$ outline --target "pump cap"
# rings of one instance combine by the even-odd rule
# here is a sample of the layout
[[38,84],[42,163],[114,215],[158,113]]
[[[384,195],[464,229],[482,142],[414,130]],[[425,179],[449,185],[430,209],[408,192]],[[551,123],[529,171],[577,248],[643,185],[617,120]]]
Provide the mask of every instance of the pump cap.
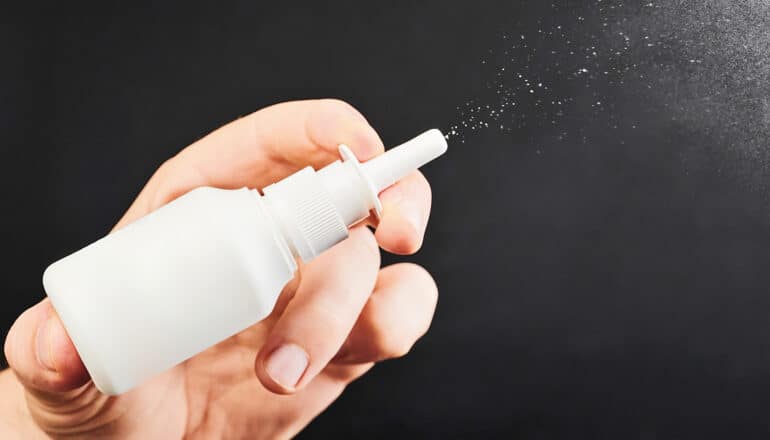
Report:
[[294,254],[306,262],[348,236],[348,227],[368,217],[371,211],[379,218],[382,208],[378,195],[381,191],[445,152],[447,148],[446,140],[439,130],[433,129],[365,163],[361,164],[349,148],[341,144],[339,150],[344,161],[336,161],[316,172],[309,167],[263,189],[269,206],[279,222]]

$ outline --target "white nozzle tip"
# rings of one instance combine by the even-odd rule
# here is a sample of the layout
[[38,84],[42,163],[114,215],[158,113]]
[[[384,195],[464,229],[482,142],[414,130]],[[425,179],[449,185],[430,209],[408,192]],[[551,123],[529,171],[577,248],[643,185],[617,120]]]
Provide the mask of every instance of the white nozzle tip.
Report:
[[439,129],[431,129],[412,139],[363,164],[364,170],[378,192],[384,189],[431,161],[445,153],[448,147],[444,136]]
[[[412,140],[418,142],[426,152],[430,151],[430,158],[425,163],[426,163],[444,154],[448,148],[447,140],[443,133],[438,129],[434,128],[425,132]],[[424,165],[423,162],[420,166]]]

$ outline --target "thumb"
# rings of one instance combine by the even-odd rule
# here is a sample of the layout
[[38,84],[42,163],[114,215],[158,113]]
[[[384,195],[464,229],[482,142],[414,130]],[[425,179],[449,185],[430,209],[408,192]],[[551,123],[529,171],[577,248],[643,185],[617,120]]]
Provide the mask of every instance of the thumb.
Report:
[[89,376],[74,346],[49,300],[45,299],[27,310],[16,320],[9,332],[5,344],[5,355],[9,365],[27,392],[27,399],[32,415],[41,426],[74,405],[83,405],[80,400],[90,395],[94,398],[94,393],[82,392],[81,387],[89,382]]
[[8,334],[5,345],[5,353],[8,363],[20,381],[26,388],[46,392],[64,392],[78,387],[88,382],[88,376],[84,366],[50,301],[46,299],[27,310],[16,320]]

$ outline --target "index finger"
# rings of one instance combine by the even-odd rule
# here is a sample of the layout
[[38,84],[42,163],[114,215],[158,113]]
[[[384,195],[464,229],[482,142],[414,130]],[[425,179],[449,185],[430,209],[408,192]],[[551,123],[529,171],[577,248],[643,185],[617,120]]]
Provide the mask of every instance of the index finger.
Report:
[[[384,146],[377,133],[360,113],[347,103],[332,99],[282,103],[258,111],[224,126],[186,148],[163,165],[150,180],[115,228],[122,227],[197,187],[212,186],[220,188],[263,187],[279,180],[307,165],[319,168],[339,158],[338,144],[347,144],[359,160],[364,161],[384,152]],[[379,243],[384,249],[401,254],[412,253],[420,247],[430,207],[430,189],[423,177],[418,173],[405,179],[382,193],[384,212],[377,238]]]
[[383,152],[384,146],[377,133],[357,110],[343,101],[331,99],[323,99],[282,103],[265,108],[233,122],[203,138],[182,151],[176,159],[176,165],[187,168],[193,167],[204,179],[207,185],[223,188],[249,186],[262,187],[281,179],[286,173],[308,165],[320,167],[340,158],[337,149],[340,143],[348,145],[360,160],[366,160]]
[[381,139],[360,113],[347,103],[332,99],[323,99],[282,103],[265,108],[225,125],[189,146],[163,164],[150,179],[115,228],[119,228],[143,216],[176,198],[200,186],[211,186],[221,188],[262,187],[279,180],[306,165],[320,167],[338,159],[337,146],[341,143],[347,143],[358,157],[370,158],[384,151]]

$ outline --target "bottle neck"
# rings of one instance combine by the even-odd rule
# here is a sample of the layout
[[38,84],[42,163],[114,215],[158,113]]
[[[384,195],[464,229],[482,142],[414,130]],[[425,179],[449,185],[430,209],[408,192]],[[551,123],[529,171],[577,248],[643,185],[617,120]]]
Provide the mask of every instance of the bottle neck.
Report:
[[[308,262],[334,245],[347,238],[349,221],[360,221],[350,217],[356,214],[355,210],[347,209],[341,203],[351,203],[341,198],[332,196],[337,188],[328,188],[331,179],[324,179],[309,166],[292,175],[263,189],[263,200],[265,207],[287,245],[290,252],[294,257]],[[354,186],[356,182],[349,182],[348,186]]]

